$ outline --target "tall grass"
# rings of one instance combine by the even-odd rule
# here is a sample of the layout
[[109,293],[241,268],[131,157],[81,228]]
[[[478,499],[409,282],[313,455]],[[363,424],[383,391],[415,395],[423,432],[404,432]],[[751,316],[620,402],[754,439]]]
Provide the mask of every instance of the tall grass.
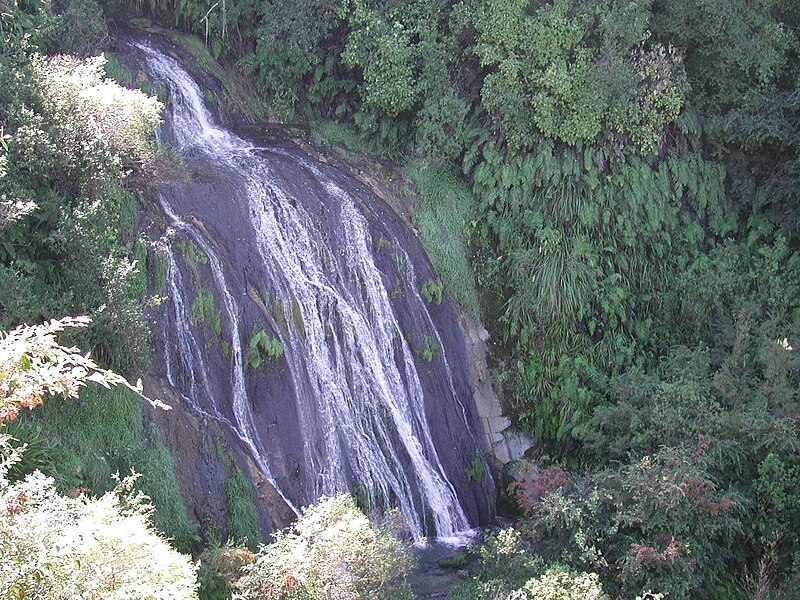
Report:
[[179,491],[173,458],[162,442],[156,425],[145,426],[142,401],[129,391],[119,388],[107,390],[94,385],[82,390],[80,400],[51,399],[35,411],[8,423],[8,432],[29,445],[28,458],[23,466],[25,470],[38,469],[55,479],[58,487],[66,492],[87,489],[97,496],[114,489],[116,483],[112,477],[116,472],[123,476],[134,470],[141,475],[136,487],[149,496],[156,509],[154,519],[157,528],[174,541],[174,545],[181,551],[190,551],[197,538],[195,524],[191,522]]
[[352,125],[335,121],[319,120],[312,123],[311,134],[311,140],[316,144],[328,147],[333,146],[341,146],[352,152],[357,153],[363,151],[365,144],[364,136]]
[[426,251],[434,267],[439,274],[446,294],[461,306],[476,321],[480,321],[480,308],[475,285],[475,278],[469,263],[466,245],[468,222],[474,206],[474,199],[467,185],[452,171],[444,167],[411,161],[404,170],[405,177],[416,186],[419,196],[413,217]]
[[236,543],[245,545],[252,550],[256,549],[261,541],[260,530],[258,515],[253,496],[253,490],[248,479],[241,471],[237,470],[223,482],[228,502],[229,515],[228,522],[228,529],[229,537]]

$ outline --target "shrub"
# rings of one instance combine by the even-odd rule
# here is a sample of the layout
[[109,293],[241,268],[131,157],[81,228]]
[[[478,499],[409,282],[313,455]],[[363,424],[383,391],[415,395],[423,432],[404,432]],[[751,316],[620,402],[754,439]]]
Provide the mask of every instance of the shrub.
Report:
[[[78,328],[87,327],[92,320],[87,317],[69,317],[59,320],[53,320],[43,325],[31,326],[23,325],[7,333],[0,332],[0,422],[14,420],[22,407],[32,409],[42,404],[42,398],[46,395],[61,395],[77,398],[79,388],[90,382],[99,383],[105,387],[121,385],[141,395],[140,386],[134,387],[122,377],[110,371],[102,369],[87,355],[82,355],[76,347],[66,348],[56,343],[55,334],[69,327]],[[155,406],[169,408],[157,401],[149,401]]]
[[682,598],[699,589],[707,586],[726,571],[726,561],[730,559],[733,542],[742,532],[742,498],[734,492],[722,490],[710,476],[703,449],[675,449],[663,448],[659,453],[610,468],[573,487],[561,487],[541,498],[539,505],[526,522],[529,534],[541,539],[540,550],[545,558],[578,569],[601,569],[615,580],[626,598],[644,589],[656,589],[676,598]]
[[439,306],[442,300],[443,286],[441,280],[437,280],[429,279],[421,286],[421,293],[428,303]]
[[417,84],[414,67],[417,51],[412,41],[410,33],[399,23],[389,24],[375,12],[363,11],[355,11],[354,26],[342,57],[344,64],[350,68],[362,67],[364,83],[360,91],[364,105],[390,117],[395,117],[401,113],[413,108],[418,99],[420,90]]
[[255,83],[265,95],[276,112],[285,117],[291,116],[299,106],[302,94],[297,87],[299,82],[313,75],[313,79],[306,88],[308,93],[307,99],[310,103],[327,105],[330,110],[336,109],[336,97],[344,92],[351,92],[354,86],[353,82],[339,81],[334,75],[334,60],[327,60],[324,42],[338,26],[340,20],[335,11],[330,9],[327,3],[315,0],[299,11],[296,3],[285,0],[271,2],[268,9],[260,10],[261,16],[258,27],[255,52],[247,57],[245,63],[253,73]]
[[122,480],[115,491],[93,500],[84,496],[72,498],[56,493],[53,480],[36,473],[20,483],[10,485],[4,480],[0,481],[0,498],[4,509],[0,515],[0,596],[7,599],[84,597],[131,598],[169,597],[178,599],[195,597],[195,571],[190,559],[173,550],[164,538],[155,532],[148,518],[151,509],[142,495],[132,495],[133,476]]
[[50,43],[50,52],[55,53],[64,53],[77,54],[85,56],[95,52],[110,40],[100,4],[94,0],[72,0],[67,10],[61,15],[55,18],[52,28],[47,36]]
[[197,542],[196,525],[190,518],[180,492],[175,460],[164,445],[159,431],[155,424],[146,425],[141,400],[133,394],[119,389],[106,390],[98,386],[91,386],[81,392],[80,399],[73,401],[52,401],[6,425],[6,431],[27,445],[22,460],[9,475],[9,479],[18,478],[38,469],[55,480],[58,489],[72,495],[77,489],[91,490],[91,495],[101,495],[114,488],[113,473],[134,470],[140,474],[135,487],[148,496],[155,509],[152,518],[158,530],[170,538],[174,546],[183,552],[188,552]]
[[[713,355],[706,349],[675,348],[654,373],[632,373],[618,377],[611,387],[615,402],[596,411],[585,439],[598,460],[627,460],[627,467],[606,469],[603,487],[620,480],[623,470],[627,487],[641,478],[660,481],[663,475],[685,486],[705,504],[685,503],[686,514],[672,514],[673,521],[665,532],[684,542],[714,540],[723,547],[711,550],[691,550],[691,558],[699,562],[716,556],[714,567],[697,568],[698,573],[723,567],[718,563],[727,555],[726,571],[752,571],[765,554],[775,553],[774,576],[790,574],[798,546],[797,521],[800,511],[800,502],[796,502],[800,458],[796,416],[791,408],[794,392],[779,391],[796,386],[792,346],[771,328],[754,334],[744,323],[737,330],[737,346],[751,345],[751,353],[725,355],[721,365],[712,363]],[[676,564],[685,554],[676,546],[670,549],[668,536],[660,545],[643,539],[631,541],[642,546],[626,558],[628,572],[642,574],[642,564],[654,567],[670,551],[669,564]],[[651,510],[653,517],[638,517],[640,530],[662,521],[662,515],[652,507],[665,502],[651,497],[662,485],[635,483],[644,487],[635,502],[626,499],[626,509]],[[741,524],[731,528],[721,538],[711,532],[701,535],[705,528],[720,522],[726,515]],[[705,515],[703,508],[716,507],[726,498],[736,505]],[[778,357],[770,363],[763,361],[757,343]],[[727,489],[736,490],[740,498],[718,492]],[[697,483],[691,484],[685,477],[690,474]],[[635,557],[641,565],[631,564]]]
[[598,575],[593,573],[575,573],[567,568],[555,566],[549,568],[540,577],[529,580],[523,588],[528,598],[532,600],[608,600],[608,596],[603,591]]
[[537,556],[523,538],[520,532],[510,527],[487,535],[479,552],[481,563],[480,577],[485,580],[492,579],[500,579],[517,588],[543,566],[543,561]]
[[619,540],[619,527],[615,520],[614,506],[606,502],[592,480],[585,480],[568,488],[563,486],[543,496],[537,509],[520,526],[527,536],[539,540],[539,551],[547,560],[582,570],[606,570],[614,561],[615,556],[624,554],[628,547],[625,539]]
[[443,94],[427,99],[419,112],[416,123],[417,132],[416,137],[416,147],[419,154],[428,157],[457,160],[463,152],[465,144],[465,125],[469,109],[468,104],[454,93],[452,89]]
[[546,564],[526,541],[520,531],[508,528],[487,535],[479,553],[481,564],[478,575],[455,590],[450,596],[451,600],[602,600],[609,600],[604,592],[598,575],[594,573],[579,573],[559,564]]
[[620,469],[609,472],[601,481],[601,485],[618,510],[616,518],[630,544],[623,561],[623,578],[628,586],[655,589],[683,597],[695,588],[709,584],[715,575],[724,574],[732,540],[741,530],[741,498],[735,494],[722,492],[710,477],[701,450],[693,452],[666,449],[652,457],[646,457]]
[[571,482],[567,473],[559,466],[544,468],[536,462],[529,462],[524,464],[521,480],[516,481],[509,486],[509,492],[515,499],[519,508],[525,515],[529,515],[541,506],[542,497],[564,486],[568,486]]
[[199,595],[202,600],[217,600],[230,598],[234,590],[234,583],[241,577],[244,567],[253,563],[257,558],[255,554],[248,549],[228,544],[222,547],[211,548],[203,552],[198,561],[198,571]]
[[81,183],[96,182],[101,175],[120,178],[124,173],[123,169],[153,159],[155,146],[151,136],[153,131],[160,122],[160,112],[163,107],[155,98],[148,97],[137,90],[129,90],[104,77],[105,57],[96,57],[82,61],[62,55],[38,63],[34,62],[44,98],[48,105],[45,109],[53,111],[54,127],[60,145],[58,149],[59,157],[71,171],[65,178],[72,179],[81,176],[80,169],[90,167],[85,180],[74,180]]
[[405,579],[411,565],[409,554],[385,527],[375,528],[348,495],[339,495],[331,498],[322,498],[317,505],[306,508],[302,517],[291,527],[277,534],[273,543],[262,548],[257,561],[245,569],[245,574],[236,584],[236,598],[244,599],[283,598],[326,599],[411,598]]

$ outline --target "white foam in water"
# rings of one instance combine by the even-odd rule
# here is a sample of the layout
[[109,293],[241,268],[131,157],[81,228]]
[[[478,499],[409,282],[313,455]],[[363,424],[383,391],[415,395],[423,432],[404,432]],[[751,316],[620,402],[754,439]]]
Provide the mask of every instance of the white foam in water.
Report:
[[450,536],[440,536],[430,539],[422,538],[414,543],[414,547],[418,550],[425,550],[433,545],[456,549],[474,546],[481,542],[482,530],[476,528],[466,530]]

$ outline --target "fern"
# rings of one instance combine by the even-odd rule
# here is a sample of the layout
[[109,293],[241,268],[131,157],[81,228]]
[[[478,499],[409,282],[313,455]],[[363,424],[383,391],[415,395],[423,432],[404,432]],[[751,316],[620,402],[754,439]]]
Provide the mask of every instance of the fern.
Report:
[[280,359],[283,355],[284,349],[282,343],[277,339],[270,336],[263,330],[259,330],[253,332],[249,342],[245,362],[245,368],[249,370],[259,368],[265,360],[276,361]]

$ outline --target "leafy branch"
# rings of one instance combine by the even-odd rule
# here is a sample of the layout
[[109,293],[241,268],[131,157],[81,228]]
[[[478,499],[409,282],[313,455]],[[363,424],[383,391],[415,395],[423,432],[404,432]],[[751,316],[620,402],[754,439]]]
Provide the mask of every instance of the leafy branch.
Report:
[[132,391],[155,407],[169,410],[171,407],[158,400],[152,400],[143,394],[141,378],[134,385],[118,374],[97,365],[88,353],[83,355],[77,347],[64,347],[57,343],[56,335],[69,327],[86,328],[92,320],[85,316],[63,318],[34,326],[22,325],[0,337],[0,422],[12,420],[18,416],[20,407],[31,409],[41,405],[45,395],[61,395],[74,398],[78,398],[78,390],[90,381],[107,388],[120,385]]

